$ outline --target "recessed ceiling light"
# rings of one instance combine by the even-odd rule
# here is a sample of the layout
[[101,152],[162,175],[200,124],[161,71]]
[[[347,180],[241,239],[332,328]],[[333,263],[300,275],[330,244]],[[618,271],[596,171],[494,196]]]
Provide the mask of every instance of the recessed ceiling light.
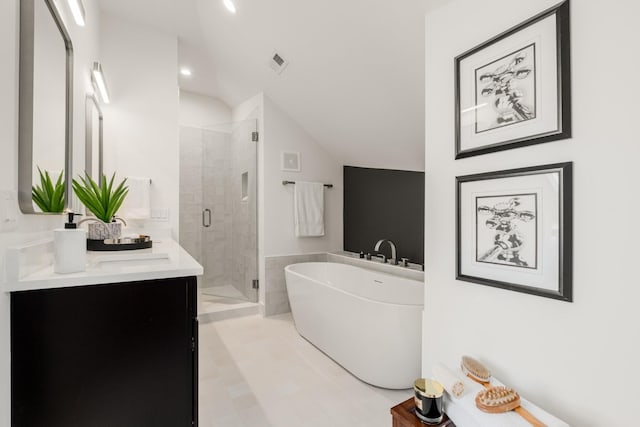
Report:
[[223,0],[223,2],[225,6],[231,13],[235,14],[236,12],[236,8],[232,0]]
[[181,74],[185,76],[191,76],[192,74],[191,70],[187,68],[182,68],[180,71]]

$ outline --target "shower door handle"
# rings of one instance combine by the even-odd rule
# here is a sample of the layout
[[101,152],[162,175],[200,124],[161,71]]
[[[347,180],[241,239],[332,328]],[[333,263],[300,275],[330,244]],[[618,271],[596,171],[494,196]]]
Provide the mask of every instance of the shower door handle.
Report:
[[212,216],[211,210],[207,208],[202,211],[202,225],[206,228],[210,227],[211,225]]

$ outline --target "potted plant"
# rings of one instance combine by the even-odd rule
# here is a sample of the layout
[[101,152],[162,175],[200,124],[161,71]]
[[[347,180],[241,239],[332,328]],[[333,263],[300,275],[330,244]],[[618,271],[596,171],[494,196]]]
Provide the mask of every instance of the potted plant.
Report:
[[88,235],[88,239],[95,240],[116,239],[120,237],[122,224],[116,221],[117,219],[116,214],[128,193],[128,187],[125,186],[126,178],[114,188],[115,172],[108,182],[104,174],[99,186],[89,175],[85,173],[85,177],[78,180],[73,180],[73,189],[77,197],[83,204],[95,217],[96,221],[89,224]]
[[64,173],[63,170],[54,185],[48,171],[42,172],[38,166],[38,170],[40,178],[40,185],[32,186],[32,201],[38,206],[42,212],[49,213],[62,213],[64,209],[65,195],[65,190],[63,181]]

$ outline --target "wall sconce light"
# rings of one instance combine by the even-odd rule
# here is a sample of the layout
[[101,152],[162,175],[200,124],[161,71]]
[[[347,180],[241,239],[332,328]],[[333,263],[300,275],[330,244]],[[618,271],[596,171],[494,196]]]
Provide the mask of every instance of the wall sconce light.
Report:
[[68,4],[75,21],[78,26],[85,27],[85,10],[83,5],[82,0],[68,0]]
[[104,76],[101,64],[98,62],[94,62],[92,72],[92,82],[95,90],[98,92],[103,103],[108,104],[110,101],[108,90]]

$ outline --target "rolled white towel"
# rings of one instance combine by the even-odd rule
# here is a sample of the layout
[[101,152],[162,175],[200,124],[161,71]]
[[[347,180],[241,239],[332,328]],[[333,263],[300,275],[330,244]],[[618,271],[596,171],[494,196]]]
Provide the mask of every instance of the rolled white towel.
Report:
[[441,383],[446,391],[454,398],[461,398],[466,393],[464,382],[451,370],[441,363],[436,363],[433,368],[433,374],[436,380]]

